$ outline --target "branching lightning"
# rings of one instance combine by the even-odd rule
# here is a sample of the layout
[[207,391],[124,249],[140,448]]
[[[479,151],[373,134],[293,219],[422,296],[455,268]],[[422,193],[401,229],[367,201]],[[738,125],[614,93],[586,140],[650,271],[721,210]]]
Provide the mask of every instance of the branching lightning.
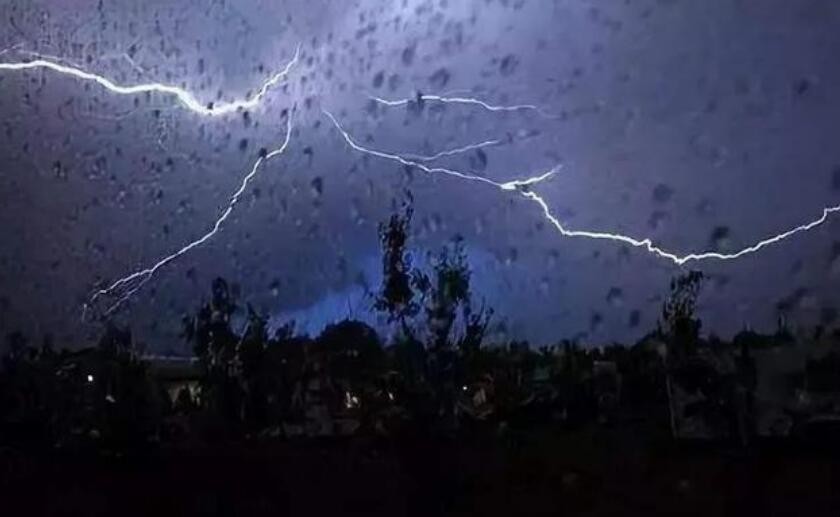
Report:
[[[658,246],[649,238],[638,238],[611,232],[569,229],[554,215],[545,199],[534,191],[534,187],[558,174],[559,167],[528,178],[499,182],[474,173],[427,165],[437,159],[500,144],[500,140],[488,140],[429,155],[399,154],[378,150],[361,145],[343,128],[332,114],[325,110],[324,114],[329,118],[346,143],[357,152],[416,168],[429,174],[440,174],[460,180],[485,184],[504,192],[513,192],[538,205],[544,218],[563,236],[615,242],[642,249],[655,256],[680,266],[693,261],[719,260],[723,261],[734,260],[749,255],[801,233],[805,233],[825,223],[832,214],[840,211],[840,204],[823,208],[821,216],[817,218],[732,253],[709,251],[695,252],[682,255]],[[201,116],[218,117],[242,110],[253,109],[261,103],[270,90],[282,82],[299,60],[301,50],[298,45],[292,58],[282,70],[268,78],[252,96],[228,102],[204,103],[184,88],[155,82],[129,85],[121,85],[101,75],[73,66],[61,63],[59,59],[36,55],[33,60],[20,62],[0,62],[0,71],[48,70],[63,75],[95,83],[112,93],[120,95],[155,93],[171,96],[186,109]],[[288,147],[292,131],[292,117],[290,112],[287,120],[286,133],[282,145],[271,151],[263,154],[255,161],[208,232],[148,267],[129,274],[94,293],[86,307],[92,307],[102,298],[115,301],[105,310],[104,315],[109,315],[128,300],[153,278],[159,270],[210,240],[218,233],[265,162],[284,153]],[[391,107],[418,105],[429,102],[475,106],[490,112],[507,112],[530,111],[549,118],[555,117],[534,104],[496,105],[474,97],[449,95],[434,95],[417,93],[416,97],[391,100],[369,95],[371,100],[381,105]],[[1,56],[12,49],[0,51]]]
[[100,297],[116,297],[116,301],[105,310],[104,315],[108,315],[129,299],[140,289],[163,267],[196,248],[207,242],[217,234],[234,209],[249,184],[266,161],[284,153],[290,141],[292,129],[292,115],[290,111],[287,120],[286,134],[282,145],[260,156],[254,163],[250,170],[243,178],[238,189],[231,196],[227,205],[208,232],[158,261],[150,267],[136,271],[114,282],[107,287],[96,291],[91,298],[90,305],[94,304]]
[[607,240],[617,242],[644,249],[653,254],[681,266],[691,261],[718,260],[734,260],[756,252],[766,247],[780,242],[799,233],[809,231],[823,224],[832,213],[840,212],[840,205],[831,206],[823,208],[821,216],[809,222],[800,225],[732,253],[722,253],[709,251],[680,255],[666,250],[653,244],[651,238],[638,239],[621,234],[567,229],[552,213],[546,201],[539,195],[531,191],[520,191],[522,195],[540,206],[546,219],[565,237],[576,237],[599,240]]
[[472,173],[463,172],[452,169],[440,167],[430,167],[418,161],[409,159],[404,156],[371,149],[358,144],[339,123],[332,113],[326,110],[322,112],[329,118],[349,146],[355,150],[369,155],[397,162],[403,165],[417,168],[429,174],[442,174],[464,180],[488,184],[502,190],[508,191],[529,186],[548,179],[556,173],[555,168],[539,176],[522,180],[516,180],[504,183],[500,183],[485,177]]
[[[300,45],[298,45],[292,58],[281,71],[277,72],[264,82],[253,96],[225,103],[205,104],[200,101],[190,92],[180,87],[159,83],[149,83],[130,85],[121,85],[106,77],[77,67],[60,63],[57,58],[51,60],[45,56],[37,56],[32,61],[18,62],[0,62],[0,71],[21,71],[39,69],[44,69],[85,81],[94,82],[112,93],[120,95],[133,95],[145,93],[157,93],[174,96],[181,105],[200,116],[218,117],[242,110],[248,110],[257,107],[271,89],[283,80],[300,59]],[[283,153],[289,144],[292,130],[292,117],[290,112],[288,118],[285,138],[281,146],[259,157],[244,177],[238,189],[232,194],[227,205],[208,232],[147,268],[132,273],[95,292],[85,307],[85,312],[101,298],[117,298],[104,312],[106,316],[112,313],[148,283],[160,269],[207,242],[217,234],[234,209],[248,185],[254,179],[264,162]]]
[[449,104],[465,104],[478,106],[488,111],[495,112],[533,111],[543,116],[551,118],[555,118],[555,116],[548,113],[538,106],[531,104],[505,105],[495,105],[474,97],[448,96],[418,93],[415,97],[409,98],[390,100],[371,95],[367,97],[377,103],[390,107],[396,107],[403,106],[413,103],[419,103],[428,101]]
[[427,162],[434,161],[441,158],[454,155],[501,144],[500,140],[493,139],[467,145],[452,149],[439,152],[432,155],[428,155],[406,154],[402,156],[412,160]]
[[680,255],[655,245],[650,238],[640,239],[617,233],[568,229],[552,212],[547,202],[530,188],[550,178],[557,172],[557,168],[533,177],[501,183],[470,173],[445,168],[429,167],[400,155],[388,153],[365,147],[357,143],[337,121],[331,113],[323,111],[331,120],[347,144],[356,151],[369,155],[397,162],[403,165],[416,167],[430,174],[442,174],[460,179],[480,182],[497,188],[503,191],[512,191],[537,204],[541,209],[546,220],[564,237],[612,241],[643,249],[652,254],[680,266],[693,261],[718,260],[734,260],[756,252],[766,247],[780,242],[799,233],[810,231],[826,222],[830,215],[840,211],[840,205],[830,206],[823,209],[820,217],[758,242],[733,253],[724,253],[709,251]]
[[0,62],[0,71],[17,71],[39,69],[45,69],[86,81],[92,81],[103,87],[110,92],[121,95],[132,95],[146,93],[157,93],[174,96],[181,104],[189,110],[201,116],[222,116],[241,110],[246,110],[256,108],[270,89],[278,84],[291,70],[299,60],[301,46],[297,46],[293,57],[281,71],[273,75],[261,85],[256,94],[248,99],[242,99],[224,103],[214,104],[201,102],[190,92],[180,87],[159,83],[148,83],[132,85],[120,85],[104,76],[75,67],[41,58],[23,62]]

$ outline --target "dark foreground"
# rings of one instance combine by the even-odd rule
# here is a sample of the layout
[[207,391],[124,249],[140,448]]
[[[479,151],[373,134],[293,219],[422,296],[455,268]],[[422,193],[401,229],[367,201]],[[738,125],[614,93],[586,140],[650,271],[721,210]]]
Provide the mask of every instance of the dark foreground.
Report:
[[40,456],[5,450],[2,455],[3,514],[8,515],[141,515],[145,516],[310,515],[484,515],[791,515],[840,515],[840,460],[826,448],[763,443],[745,451],[722,445],[676,444],[644,433],[595,428],[583,431],[559,433],[553,430],[450,440],[367,441],[359,439],[193,447],[163,448],[132,456],[97,455],[95,460],[77,455]]

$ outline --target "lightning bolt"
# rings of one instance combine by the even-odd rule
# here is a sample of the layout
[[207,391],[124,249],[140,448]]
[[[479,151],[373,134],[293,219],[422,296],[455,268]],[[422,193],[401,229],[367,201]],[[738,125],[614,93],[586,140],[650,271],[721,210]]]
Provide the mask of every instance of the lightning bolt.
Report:
[[603,240],[620,243],[643,249],[652,254],[680,266],[693,261],[718,260],[724,261],[737,259],[757,252],[764,248],[783,241],[797,234],[810,231],[826,222],[831,214],[840,212],[840,205],[824,207],[820,217],[760,241],[733,253],[724,253],[709,251],[681,255],[655,245],[649,237],[641,239],[617,233],[585,230],[572,230],[567,228],[552,212],[547,202],[530,188],[552,177],[557,172],[558,167],[532,177],[501,183],[470,173],[445,168],[429,167],[400,155],[385,152],[365,147],[355,141],[330,112],[324,111],[349,146],[353,149],[361,153],[393,161],[404,165],[416,167],[430,174],[442,174],[464,180],[475,181],[492,186],[502,191],[513,191],[539,206],[545,219],[564,237]]
[[724,261],[737,259],[757,252],[766,247],[780,242],[799,233],[810,231],[826,222],[832,213],[840,212],[840,205],[831,206],[823,208],[821,216],[815,219],[768,238],[759,241],[752,245],[732,253],[722,253],[710,251],[680,255],[666,250],[653,244],[650,238],[638,239],[620,234],[579,230],[569,230],[553,215],[546,201],[536,193],[528,191],[521,191],[522,195],[540,206],[546,219],[565,237],[572,237],[619,242],[635,247],[644,249],[650,253],[681,266],[693,261],[716,260]]
[[548,113],[538,106],[531,104],[505,105],[494,105],[480,99],[472,97],[451,96],[447,96],[428,94],[419,94],[415,97],[392,100],[382,98],[372,95],[368,95],[368,98],[379,104],[390,107],[397,107],[419,102],[426,101],[438,102],[448,104],[465,104],[478,106],[488,111],[495,112],[534,111],[545,117],[556,118],[556,116]]
[[548,179],[556,173],[556,168],[540,175],[523,180],[515,180],[504,183],[500,183],[485,177],[472,173],[463,172],[452,169],[440,167],[430,167],[418,161],[412,160],[400,155],[372,149],[363,146],[356,142],[340,124],[332,113],[326,110],[321,111],[328,117],[350,147],[359,152],[373,156],[397,162],[403,165],[417,168],[429,174],[441,174],[454,177],[459,179],[487,184],[501,190],[508,191],[529,186]]
[[[133,95],[147,93],[156,93],[173,96],[186,109],[201,116],[210,117],[219,117],[241,110],[249,110],[258,106],[270,90],[283,80],[297,63],[300,57],[300,45],[298,45],[292,58],[283,69],[269,77],[252,97],[219,104],[204,104],[190,92],[180,87],[159,83],[148,83],[129,85],[118,84],[104,76],[73,66],[60,63],[58,58],[48,58],[36,55],[36,59],[22,62],[0,62],[0,71],[20,71],[44,69],[85,81],[94,82],[112,93],[119,95]],[[208,232],[147,268],[132,273],[95,292],[84,307],[83,316],[102,297],[116,297],[116,301],[105,310],[104,315],[110,315],[149,282],[160,269],[207,242],[217,234],[234,209],[248,185],[254,179],[264,162],[283,153],[289,144],[292,128],[292,117],[289,113],[285,138],[281,146],[260,156],[243,179],[239,187],[231,196],[227,205]]]
[[467,145],[449,150],[445,150],[432,155],[422,155],[408,154],[402,155],[405,157],[412,160],[427,162],[434,161],[443,157],[455,155],[487,147],[498,145],[502,142],[499,140],[493,139]]
[[250,170],[243,178],[239,187],[231,196],[228,203],[209,231],[185,245],[178,250],[164,257],[151,266],[134,272],[117,280],[108,286],[95,292],[91,298],[88,305],[92,307],[100,297],[117,297],[116,301],[106,309],[103,315],[108,316],[140,290],[162,268],[212,239],[220,230],[225,222],[233,211],[250,182],[254,179],[260,169],[265,162],[284,153],[288,146],[291,137],[292,127],[292,116],[291,111],[287,118],[286,134],[282,145],[262,155],[255,161]]
[[146,93],[157,93],[174,96],[185,108],[201,116],[214,117],[223,116],[241,110],[248,110],[257,107],[271,88],[275,86],[288,74],[298,61],[300,56],[300,45],[298,45],[293,57],[281,71],[273,75],[261,85],[256,94],[249,99],[242,99],[220,104],[206,104],[197,99],[192,93],[180,87],[159,83],[149,83],[130,85],[120,85],[104,76],[72,66],[41,58],[23,62],[0,62],[0,71],[20,71],[38,69],[44,69],[86,81],[91,81],[101,86],[110,92],[121,95],[132,95]]
[[[460,180],[485,184],[504,192],[513,192],[536,204],[541,210],[543,217],[564,237],[611,241],[642,249],[655,256],[680,266],[693,261],[718,260],[735,260],[781,242],[797,234],[807,232],[825,223],[832,214],[840,211],[840,205],[824,207],[820,217],[758,242],[733,253],[706,251],[681,255],[653,244],[650,238],[639,238],[611,232],[568,229],[552,212],[547,202],[532,188],[554,176],[559,171],[557,167],[535,176],[504,182],[499,182],[476,174],[443,167],[432,167],[423,163],[485,147],[499,144],[499,140],[489,140],[429,155],[396,154],[366,147],[356,142],[331,113],[324,109],[324,114],[330,119],[347,144],[355,151],[415,168],[430,174],[441,174]],[[299,61],[300,49],[298,44],[293,57],[281,71],[269,77],[251,97],[217,104],[203,103],[186,89],[161,83],[121,85],[101,75],[42,56],[23,62],[0,62],[0,71],[20,71],[44,69],[81,80],[93,82],[114,94],[125,95],[156,93],[172,96],[186,109],[201,116],[218,117],[238,111],[252,109],[258,106],[271,89],[281,82]],[[209,231],[148,267],[129,274],[93,294],[86,309],[104,297],[117,299],[103,314],[109,315],[129,299],[153,278],[159,270],[213,238],[221,229],[250,183],[256,176],[266,161],[284,153],[290,141],[292,129],[292,114],[287,117],[286,136],[281,146],[260,156],[253,164]],[[434,102],[476,106],[490,112],[532,111],[547,117],[557,118],[534,104],[496,105],[474,97],[420,94],[413,98],[390,100],[374,96],[368,96],[376,103],[389,107],[405,106],[411,103]],[[1,55],[12,49],[0,51]]]

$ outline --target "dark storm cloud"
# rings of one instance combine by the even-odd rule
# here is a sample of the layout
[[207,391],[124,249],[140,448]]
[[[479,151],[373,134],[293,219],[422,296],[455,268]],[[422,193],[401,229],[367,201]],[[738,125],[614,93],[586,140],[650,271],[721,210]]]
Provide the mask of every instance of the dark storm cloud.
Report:
[[[363,291],[358,278],[370,276],[377,252],[376,225],[409,188],[416,204],[414,244],[421,252],[435,250],[457,234],[465,236],[475,261],[474,290],[507,317],[506,332],[542,341],[587,333],[595,341],[634,338],[651,327],[673,266],[612,243],[562,239],[531,204],[493,189],[426,175],[349,151],[319,111],[328,107],[364,145],[395,152],[429,154],[493,138],[504,143],[441,161],[501,181],[531,175],[563,162],[562,173],[538,189],[570,228],[623,232],[680,252],[737,249],[819,215],[822,206],[837,202],[840,152],[833,141],[840,108],[838,8],[828,2],[765,0],[602,2],[427,1],[313,2],[75,2],[6,1],[0,8],[0,49],[22,44],[24,50],[59,56],[124,82],[154,79],[181,85],[210,102],[243,96],[288,60],[295,45],[302,43],[302,59],[287,85],[271,93],[264,107],[224,119],[200,119],[161,96],[114,97],[94,86],[40,71],[0,75],[1,161],[0,325],[36,332],[57,328],[79,333],[78,310],[93,286],[153,261],[206,231],[261,149],[275,147],[283,137],[282,110],[297,104],[297,123],[289,153],[266,166],[218,237],[164,271],[136,298],[130,310],[138,334],[153,340],[174,340],[179,314],[197,303],[214,276],[223,275],[240,285],[242,295],[270,314],[320,322],[344,315],[341,301]],[[772,325],[778,307],[794,312],[799,322],[834,321],[835,292],[824,279],[840,270],[833,246],[836,222],[739,262],[702,265],[715,279],[702,302],[706,328],[727,334],[744,324]],[[435,104],[387,109],[367,101],[368,93],[396,99],[418,93],[466,92],[497,103],[535,103],[556,117],[548,118],[531,113],[490,113],[468,107]]]

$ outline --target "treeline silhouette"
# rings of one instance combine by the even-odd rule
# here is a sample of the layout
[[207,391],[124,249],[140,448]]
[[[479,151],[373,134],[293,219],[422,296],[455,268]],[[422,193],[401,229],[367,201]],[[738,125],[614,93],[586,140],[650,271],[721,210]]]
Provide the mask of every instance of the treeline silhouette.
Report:
[[[427,271],[411,265],[408,244],[412,212],[407,206],[380,225],[383,278],[374,306],[397,329],[389,344],[365,322],[346,320],[328,326],[316,337],[295,334],[292,324],[269,332],[267,318],[235,298],[226,280],[214,280],[208,301],[183,322],[184,338],[194,350],[195,361],[181,361],[182,374],[165,378],[154,360],[143,357],[134,345],[130,331],[108,324],[96,347],[56,351],[50,342],[32,347],[19,332],[9,335],[0,381],[2,441],[21,446],[121,450],[159,443],[206,443],[234,440],[278,440],[306,436],[346,435],[392,437],[451,436],[474,433],[510,436],[527,426],[548,425],[568,428],[596,423],[611,425],[642,418],[677,436],[682,418],[700,417],[717,435],[747,444],[755,433],[754,398],[758,376],[752,354],[764,347],[793,346],[793,337],[783,328],[770,337],[744,331],[729,342],[701,337],[701,323],[694,312],[704,278],[701,272],[689,272],[673,280],[657,328],[633,346],[586,347],[570,341],[534,349],[524,342],[488,343],[486,336],[493,310],[474,304],[468,258],[459,239],[443,249]],[[808,366],[830,382],[840,374],[840,361],[833,355]],[[689,403],[677,405],[678,392],[692,395]],[[236,315],[245,316],[241,331],[235,328]]]

